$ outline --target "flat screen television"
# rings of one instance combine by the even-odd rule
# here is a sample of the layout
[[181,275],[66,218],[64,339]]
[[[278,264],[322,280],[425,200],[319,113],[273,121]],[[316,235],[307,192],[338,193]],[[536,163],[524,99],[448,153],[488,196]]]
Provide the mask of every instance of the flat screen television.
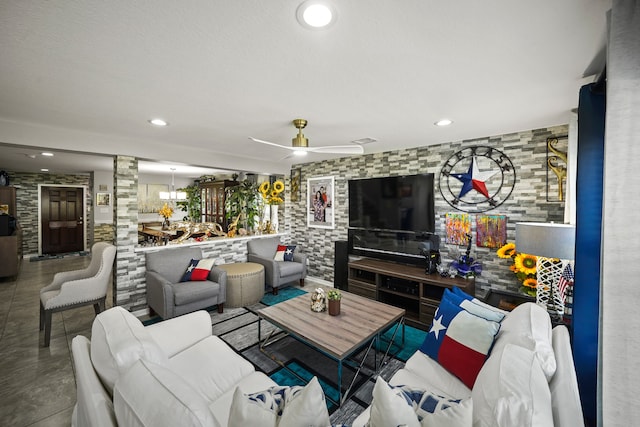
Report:
[[420,233],[435,231],[434,197],[434,177],[433,173],[414,175],[359,179],[349,181],[349,227],[371,230],[404,231]]
[[420,243],[429,239],[431,234],[435,232],[434,191],[434,174],[420,174],[418,175],[373,178],[350,180],[348,184],[349,192],[349,229],[348,233],[349,253],[414,264],[423,264],[425,259],[420,250]]

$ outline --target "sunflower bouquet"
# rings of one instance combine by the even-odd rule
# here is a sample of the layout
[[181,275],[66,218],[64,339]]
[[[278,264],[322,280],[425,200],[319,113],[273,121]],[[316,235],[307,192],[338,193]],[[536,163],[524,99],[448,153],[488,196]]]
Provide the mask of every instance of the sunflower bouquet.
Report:
[[259,187],[259,191],[267,204],[272,205],[276,205],[281,203],[285,200],[279,195],[284,191],[284,183],[279,180],[271,184],[267,181],[263,182]]
[[538,284],[536,277],[536,273],[537,257],[533,255],[522,253],[517,253],[515,244],[511,243],[508,243],[498,249],[497,254],[499,258],[506,259],[512,259],[512,264],[509,269],[515,274],[517,279],[522,284],[520,291],[528,295],[535,297]]

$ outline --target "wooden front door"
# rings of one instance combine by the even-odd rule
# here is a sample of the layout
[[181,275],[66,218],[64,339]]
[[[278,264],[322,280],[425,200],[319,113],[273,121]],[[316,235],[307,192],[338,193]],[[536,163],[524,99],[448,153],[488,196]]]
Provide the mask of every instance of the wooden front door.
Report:
[[41,187],[42,254],[56,254],[80,251],[84,250],[84,214],[83,189],[70,187]]

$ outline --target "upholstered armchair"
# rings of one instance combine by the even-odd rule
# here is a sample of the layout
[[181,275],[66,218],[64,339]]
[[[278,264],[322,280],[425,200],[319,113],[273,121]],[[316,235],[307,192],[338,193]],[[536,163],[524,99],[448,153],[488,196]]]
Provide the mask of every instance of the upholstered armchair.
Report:
[[299,280],[300,285],[304,286],[304,279],[307,273],[307,256],[300,251],[297,245],[293,255],[293,261],[277,261],[274,259],[280,240],[278,236],[272,237],[255,239],[247,241],[247,248],[248,252],[247,261],[258,263],[264,266],[265,270],[265,279],[266,285],[272,288],[272,294],[277,295],[279,287],[294,281]]
[[192,259],[203,259],[202,249],[191,247],[184,248],[166,249],[146,253],[146,274],[147,300],[149,307],[163,319],[168,319],[198,310],[217,305],[218,313],[222,313],[226,296],[227,272],[214,266],[210,271],[207,280],[182,282],[180,281]]
[[61,272],[55,274],[52,283],[40,290],[40,330],[45,329],[44,346],[48,347],[50,343],[52,316],[53,313],[87,305],[94,305],[96,315],[105,310],[106,296],[116,253],[116,248],[111,244],[104,242],[99,242],[93,245],[91,252],[91,262],[87,268],[80,270]]

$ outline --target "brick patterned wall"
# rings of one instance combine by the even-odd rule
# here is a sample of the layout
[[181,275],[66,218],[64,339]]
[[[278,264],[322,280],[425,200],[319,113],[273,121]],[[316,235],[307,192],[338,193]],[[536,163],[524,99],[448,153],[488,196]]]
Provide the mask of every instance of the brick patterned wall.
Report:
[[103,223],[105,224],[94,224],[94,232],[93,236],[94,242],[103,242],[114,243],[115,239],[115,229],[113,224],[109,224]]
[[88,249],[90,249],[92,240],[91,218],[92,212],[91,208],[93,203],[90,179],[90,175],[78,174],[74,175],[70,175],[42,173],[34,173],[14,172],[8,171],[10,176],[11,184],[16,187],[17,209],[17,217],[23,230],[23,254],[26,256],[38,254],[38,216],[39,212],[38,199],[38,184],[49,185],[58,185],[81,186],[85,187],[86,205],[87,218],[85,219],[87,224],[86,244]]
[[[546,138],[553,136],[561,136],[568,134],[568,126],[559,126],[404,150],[400,150],[298,165],[293,168],[301,168],[301,200],[292,204],[288,190],[285,202],[285,231],[289,233],[292,242],[300,245],[309,256],[309,275],[333,282],[334,240],[347,240],[348,220],[348,180],[357,178],[426,173],[435,173],[435,193],[436,232],[442,239],[441,253],[444,263],[452,260],[453,245],[444,244],[446,212],[457,212],[442,197],[438,188],[438,176],[444,162],[454,153],[462,148],[480,145],[488,145],[504,152],[512,161],[516,170],[516,186],[510,198],[497,208],[485,213],[493,215],[506,215],[508,223],[507,230],[507,241],[515,242],[515,223],[520,221],[563,222],[564,203],[546,203]],[[322,176],[335,176],[335,229],[308,228],[306,222],[306,203],[307,179]],[[509,262],[498,258],[493,249],[475,247],[475,214],[470,214],[473,234],[472,256],[483,262],[483,273],[476,281],[476,290],[491,288],[517,290],[519,284],[509,269]],[[290,190],[290,183],[287,177],[286,188]]]
[[125,156],[115,156],[114,161],[114,194],[115,212],[114,217],[117,252],[114,279],[113,305],[122,305],[132,312],[144,307],[146,303],[146,290],[144,286],[144,274],[140,270],[140,262],[134,250],[137,244],[138,210],[138,201],[137,197],[138,185],[138,162],[136,158]]

